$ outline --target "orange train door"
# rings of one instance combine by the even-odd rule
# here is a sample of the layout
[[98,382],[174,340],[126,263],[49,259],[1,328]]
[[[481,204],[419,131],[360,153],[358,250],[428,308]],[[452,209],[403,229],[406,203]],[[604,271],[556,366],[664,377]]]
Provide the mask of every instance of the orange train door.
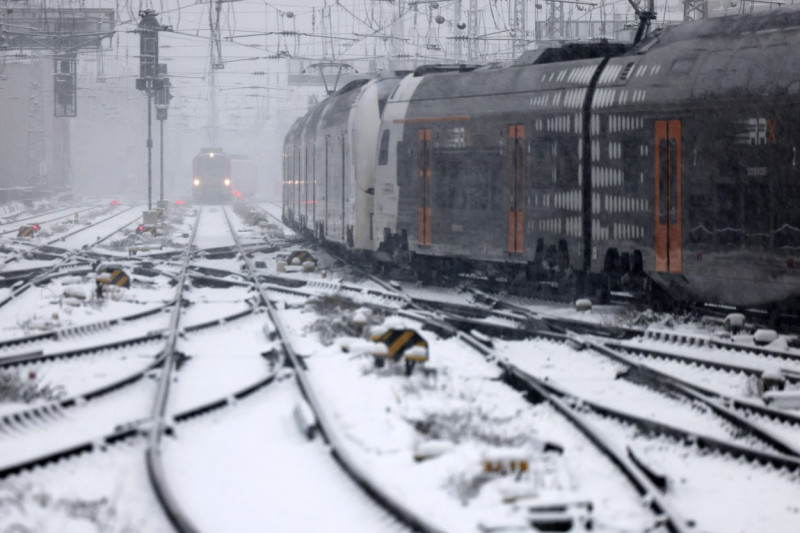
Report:
[[522,253],[524,249],[524,196],[525,148],[525,131],[523,125],[511,125],[508,130],[507,151],[508,200],[508,253]]
[[432,203],[433,189],[432,160],[432,129],[420,129],[418,133],[418,148],[417,152],[418,174],[418,240],[420,245],[432,245],[432,240],[431,232],[432,224]]
[[655,126],[655,264],[657,272],[681,273],[682,247],[681,166],[681,123],[677,119],[668,121],[656,121]]

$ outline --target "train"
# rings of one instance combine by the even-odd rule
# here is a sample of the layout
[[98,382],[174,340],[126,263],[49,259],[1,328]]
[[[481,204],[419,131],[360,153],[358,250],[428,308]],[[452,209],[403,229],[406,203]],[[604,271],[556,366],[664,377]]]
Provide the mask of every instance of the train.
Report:
[[765,12],[688,22],[653,30],[633,44],[603,41],[567,43],[525,52],[511,64],[422,66],[413,72],[390,72],[349,83],[298,119],[285,136],[283,155],[283,218],[289,225],[354,254],[365,256],[381,268],[403,266],[425,279],[454,274],[474,275],[544,291],[570,290],[579,295],[602,299],[618,290],[653,302],[721,304],[738,308],[798,309],[800,290],[800,64],[800,9],[782,8]]
[[231,167],[231,158],[225,154],[222,148],[212,147],[214,148],[202,148],[199,154],[194,157],[192,163],[192,198],[195,203],[225,203],[231,201],[233,197],[234,184],[232,180]]

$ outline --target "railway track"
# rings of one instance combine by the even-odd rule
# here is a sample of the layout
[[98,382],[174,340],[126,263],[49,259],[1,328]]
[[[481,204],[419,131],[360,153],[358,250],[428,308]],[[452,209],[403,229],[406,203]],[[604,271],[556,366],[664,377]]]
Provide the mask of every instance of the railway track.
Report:
[[[486,350],[486,357],[503,365],[507,383],[554,405],[570,417],[588,417],[591,421],[574,422],[581,426],[596,426],[598,422],[611,428],[589,438],[598,442],[636,441],[637,434],[627,435],[612,426],[635,427],[642,434],[653,435],[660,446],[670,445],[677,456],[685,453],[684,446],[699,448],[709,454],[709,464],[729,456],[747,464],[743,471],[765,467],[760,475],[779,477],[782,469],[796,473],[798,468],[796,419],[795,415],[700,388],[640,364],[629,347],[662,336],[644,328],[616,327],[532,313],[518,306],[504,305],[490,297],[478,294],[476,300],[487,307],[438,302],[401,296],[396,301],[406,300],[407,305],[416,305],[467,332],[476,334],[472,342]],[[493,348],[498,337],[523,339],[535,336],[566,345],[566,352],[591,346],[600,358],[610,358],[618,368],[604,382],[592,383],[608,397],[616,397],[615,386],[621,377],[633,387],[663,397],[688,412],[675,418],[681,423],[701,406],[695,431],[684,429],[684,423],[673,425],[651,419],[658,414],[641,416],[593,402],[578,394],[560,387],[547,372],[542,373],[539,367],[534,374],[546,376],[544,381],[510,362]],[[637,476],[643,476],[652,482],[657,491],[665,493],[670,482],[670,474],[651,467],[639,443],[616,448],[615,464],[630,463],[637,472],[631,479],[638,487]],[[713,339],[709,334],[704,340],[676,341],[680,335],[672,334],[669,342],[723,347],[727,350],[748,351],[750,347]],[[761,359],[794,360],[793,354],[773,349],[755,348]],[[691,528],[696,521],[676,518],[669,529]],[[715,417],[719,420],[716,438],[703,434],[713,423]],[[565,354],[565,365],[587,366]],[[283,292],[310,291],[309,286],[296,289],[281,287]],[[629,397],[629,403],[645,402],[644,397]],[[341,283],[340,293],[357,293]],[[384,290],[393,290],[393,285],[383,283]],[[660,412],[670,414],[670,408],[661,408]],[[651,349],[649,357],[660,357]],[[582,331],[582,336],[576,335],[573,330]],[[580,383],[582,373],[575,380]]]
[[[557,527],[580,531],[727,531],[734,518],[716,519],[687,495],[719,490],[712,471],[753,500],[730,515],[745,522],[757,518],[771,527],[787,519],[800,470],[797,415],[766,406],[755,398],[733,394],[737,383],[757,375],[673,357],[697,349],[742,355],[755,370],[759,365],[784,367],[791,386],[792,347],[757,347],[743,340],[696,332],[678,337],[654,329],[620,326],[575,313],[531,311],[527,306],[504,305],[484,293],[417,289],[371,277],[319,252],[317,269],[276,268],[282,257],[299,246],[284,229],[267,228],[267,237],[223,207],[203,207],[179,250],[150,258],[128,257],[102,246],[79,254],[87,266],[112,260],[139,272],[127,298],[105,304],[107,317],[84,316],[34,333],[17,330],[0,339],[0,372],[50,383],[49,395],[26,404],[0,406],[0,490],[12,491],[31,515],[45,513],[26,483],[67,475],[89,480],[99,467],[135,472],[121,494],[102,503],[84,496],[74,501],[130,519],[151,508],[147,531],[261,530],[266,522],[277,528],[352,527],[354,516],[371,531],[497,531]],[[430,360],[407,375],[397,366],[376,367],[363,328],[392,326],[416,330],[427,340]],[[26,297],[61,298],[62,278],[57,276]],[[780,497],[768,502],[747,488],[746,478],[759,487],[780,488]],[[309,441],[295,426],[304,405],[315,414],[301,426],[323,437]],[[316,502],[339,501],[306,514],[299,492]],[[43,481],[52,495],[58,492],[53,481]],[[0,507],[0,531],[8,523]],[[514,466],[525,457],[526,472]],[[86,283],[89,273],[72,274]]]
[[[208,524],[214,522],[214,517],[203,511],[210,502],[203,503],[203,497],[187,495],[186,486],[176,487],[169,482],[169,471],[179,469],[176,463],[187,462],[187,455],[192,456],[197,454],[185,454],[185,445],[178,441],[192,430],[184,430],[183,425],[194,426],[194,420],[201,420],[208,414],[230,406],[255,396],[267,396],[267,410],[273,410],[273,397],[283,398],[287,393],[285,384],[277,386],[280,392],[257,394],[262,388],[273,383],[281,370],[286,343],[282,350],[277,340],[267,342],[268,349],[261,358],[257,352],[254,357],[236,358],[240,365],[249,365],[244,371],[247,377],[244,384],[232,386],[229,380],[224,380],[228,390],[224,392],[220,389],[220,398],[182,413],[173,412],[183,403],[180,398],[180,388],[191,389],[192,383],[202,382],[202,375],[208,375],[209,369],[219,375],[224,369],[215,367],[219,364],[219,357],[215,358],[213,351],[204,353],[200,346],[185,342],[181,350],[194,354],[192,361],[188,362],[180,372],[181,380],[171,387],[168,403],[166,392],[160,395],[157,404],[162,407],[153,416],[163,420],[168,415],[175,422],[170,431],[179,437],[175,440],[157,438],[151,433],[148,463],[151,480],[156,492],[174,527],[180,531],[197,531],[215,529]],[[263,335],[263,329],[278,331],[281,326],[273,324],[268,303],[260,292],[259,307],[252,316],[253,325],[243,324],[243,329]],[[392,521],[373,511],[368,511],[369,522],[377,522],[382,525],[381,530],[397,530]],[[245,265],[251,267],[231,220],[226,221],[235,242],[236,251],[243,260]],[[215,248],[210,255],[220,257],[219,261],[231,261],[230,254],[222,252],[228,246],[220,246],[220,234],[214,237]],[[193,476],[204,478],[206,483],[217,486],[212,480],[214,476],[198,468]],[[279,493],[279,488],[267,481],[258,482],[268,493]],[[254,482],[247,475],[233,481],[233,485],[246,483],[251,486]],[[313,454],[303,455],[318,464],[321,452],[324,458],[324,451],[319,450]],[[219,423],[226,427],[237,422],[228,422],[228,418],[239,418],[233,415],[225,415]],[[224,269],[214,269],[213,273],[218,276],[229,277]],[[237,531],[246,526],[236,526],[228,519],[225,527],[234,527]],[[162,387],[167,388],[168,378],[164,374]],[[332,476],[329,464],[324,470],[327,476]],[[227,505],[242,506],[241,501],[232,502]],[[195,377],[191,377],[191,366],[195,367]],[[209,254],[201,252],[197,255],[206,258]],[[278,405],[283,405],[285,400],[278,399]],[[231,439],[227,437],[228,447],[232,446]],[[163,435],[165,431],[155,429],[159,434]],[[345,491],[352,493],[352,489],[344,487]],[[234,448],[243,448],[239,442]],[[336,486],[340,486],[343,480],[339,480]],[[360,514],[366,514],[362,506]],[[252,378],[260,373],[262,377]],[[270,363],[265,367],[265,359]],[[174,405],[168,408],[167,403]]]

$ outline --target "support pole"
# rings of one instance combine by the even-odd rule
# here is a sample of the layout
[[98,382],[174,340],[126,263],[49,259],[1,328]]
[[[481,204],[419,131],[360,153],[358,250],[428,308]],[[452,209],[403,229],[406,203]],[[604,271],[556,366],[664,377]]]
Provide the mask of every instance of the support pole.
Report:
[[164,202],[164,132],[164,121],[159,119],[160,127],[160,202]]
[[147,111],[148,125],[148,137],[147,141],[148,157],[148,210],[152,209],[151,201],[152,195],[152,145],[153,147],[151,126],[152,118],[152,89],[147,89],[148,101]]

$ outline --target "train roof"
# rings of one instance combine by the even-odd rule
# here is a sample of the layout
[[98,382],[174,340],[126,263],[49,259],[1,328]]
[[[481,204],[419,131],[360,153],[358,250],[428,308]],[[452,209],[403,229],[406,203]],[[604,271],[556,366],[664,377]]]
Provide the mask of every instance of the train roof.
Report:
[[666,26],[654,31],[633,49],[632,53],[643,53],[655,46],[662,46],[674,44],[683,41],[727,39],[745,34],[800,27],[800,7],[787,7],[755,13],[712,18]]
[[512,66],[526,66],[530,65],[580,60],[604,57],[613,57],[623,55],[631,49],[630,43],[613,42],[606,40],[601,40],[594,42],[586,42],[564,43],[559,46],[546,47],[528,51],[522,54],[517,60],[513,62]]

